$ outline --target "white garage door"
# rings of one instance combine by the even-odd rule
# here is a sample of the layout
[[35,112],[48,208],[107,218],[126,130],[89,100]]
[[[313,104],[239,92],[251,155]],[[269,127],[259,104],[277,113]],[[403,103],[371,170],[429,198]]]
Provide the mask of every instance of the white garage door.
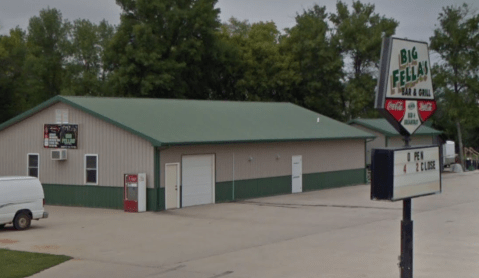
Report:
[[215,164],[215,155],[190,155],[182,157],[182,207],[197,205],[214,203]]

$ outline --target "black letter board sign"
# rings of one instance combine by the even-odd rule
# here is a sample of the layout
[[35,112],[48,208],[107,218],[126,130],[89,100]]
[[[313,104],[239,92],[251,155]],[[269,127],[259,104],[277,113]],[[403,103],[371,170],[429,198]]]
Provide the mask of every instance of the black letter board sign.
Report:
[[72,149],[76,149],[78,144],[78,125],[74,124],[44,124],[44,148],[55,148]]
[[371,200],[388,200],[393,201],[439,193],[441,192],[441,178],[440,173],[439,150],[439,146],[423,146],[419,147],[380,149],[373,149],[372,154],[372,159],[371,170],[372,175],[371,180]]

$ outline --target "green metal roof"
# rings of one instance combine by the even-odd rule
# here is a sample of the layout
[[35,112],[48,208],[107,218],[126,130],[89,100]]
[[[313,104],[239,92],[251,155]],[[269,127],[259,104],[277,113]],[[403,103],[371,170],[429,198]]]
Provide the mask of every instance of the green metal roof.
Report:
[[[348,122],[350,124],[357,124],[371,129],[379,132],[387,136],[391,136],[392,137],[397,136],[401,136],[397,130],[385,119],[355,119]],[[425,125],[421,125],[418,129],[413,135],[438,135],[442,133],[442,132],[434,129]]]
[[274,141],[322,140],[337,139],[361,139],[374,138],[374,135],[290,103],[217,101],[165,99],[123,98],[89,97],[56,96],[34,108],[0,125],[0,130],[18,122],[29,116],[58,102],[62,102],[122,128],[149,141],[155,146],[190,144]]

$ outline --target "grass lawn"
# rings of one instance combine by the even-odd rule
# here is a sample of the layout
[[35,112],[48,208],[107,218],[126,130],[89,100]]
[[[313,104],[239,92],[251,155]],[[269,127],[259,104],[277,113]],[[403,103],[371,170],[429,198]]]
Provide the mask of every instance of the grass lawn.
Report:
[[52,255],[48,254],[24,252],[20,251],[16,251],[4,249],[0,249],[0,277],[5,278],[20,278],[30,276],[43,270],[59,264],[68,260],[72,258],[71,257],[60,255]]

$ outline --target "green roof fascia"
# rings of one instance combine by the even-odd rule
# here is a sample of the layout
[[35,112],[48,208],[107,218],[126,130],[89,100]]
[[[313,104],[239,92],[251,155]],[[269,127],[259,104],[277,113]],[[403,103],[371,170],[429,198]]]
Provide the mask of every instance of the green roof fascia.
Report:
[[[410,136],[432,136],[441,134],[444,132],[426,132],[428,133],[424,133],[416,134],[418,133],[414,133]],[[390,136],[393,137],[404,137],[404,136],[399,134],[399,135],[397,134],[395,135]]]
[[294,138],[288,139],[275,139],[253,140],[247,140],[225,141],[208,141],[200,142],[196,141],[188,142],[180,142],[162,143],[164,147],[170,146],[193,145],[221,144],[250,143],[259,143],[280,142],[309,141],[317,141],[340,140],[353,140],[360,139],[364,140],[377,138],[374,134],[370,136],[366,136],[344,137],[338,137],[318,138],[314,138],[298,139]]
[[148,141],[155,147],[162,146],[162,142],[155,139],[147,136],[139,132],[124,125],[102,115],[86,108],[71,101],[59,95],[56,96],[21,114],[7,121],[0,125],[0,131],[14,124],[19,122],[28,117],[42,110],[47,108],[56,103],[61,102],[69,105],[80,110],[114,125],[119,127]]
[[[398,133],[392,133],[388,131],[371,124],[358,120],[354,119],[347,122],[349,124],[356,124],[364,126],[373,130],[379,131],[380,132],[387,136],[392,137],[402,137],[402,135]],[[433,131],[429,132],[422,132],[419,134],[412,134],[415,135],[438,135],[444,133],[441,131]]]

